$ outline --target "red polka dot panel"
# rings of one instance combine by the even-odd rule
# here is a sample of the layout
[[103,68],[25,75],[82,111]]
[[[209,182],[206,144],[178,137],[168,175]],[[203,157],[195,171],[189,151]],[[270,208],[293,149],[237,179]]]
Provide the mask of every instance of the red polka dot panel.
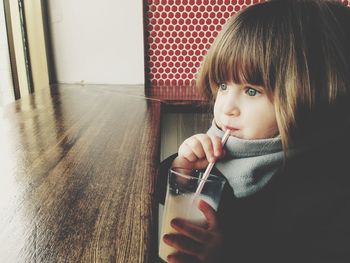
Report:
[[148,0],[148,4],[146,16],[146,28],[148,37],[147,42],[147,57],[148,69],[147,73],[152,87],[157,86],[194,86],[196,75],[204,56],[220,30],[227,20],[233,14],[249,5],[266,1],[264,0]]
[[[204,56],[217,35],[229,17],[248,6],[261,2],[265,2],[265,0],[147,0],[148,4],[145,15],[145,23],[147,34],[147,52],[146,56],[147,64],[147,74],[152,87],[171,86],[185,86],[189,87],[194,86],[196,75]],[[350,6],[350,0],[342,0],[342,4]]]

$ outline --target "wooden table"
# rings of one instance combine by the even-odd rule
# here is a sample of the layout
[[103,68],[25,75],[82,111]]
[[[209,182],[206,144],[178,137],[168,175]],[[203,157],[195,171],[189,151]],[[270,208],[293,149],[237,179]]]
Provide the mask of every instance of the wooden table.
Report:
[[0,262],[116,262],[120,263],[153,262],[156,255],[156,224],[155,181],[158,174],[160,129],[160,101],[145,99],[143,87],[73,86],[61,85],[39,91],[4,108],[0,122],[0,150],[1,164],[0,187]]

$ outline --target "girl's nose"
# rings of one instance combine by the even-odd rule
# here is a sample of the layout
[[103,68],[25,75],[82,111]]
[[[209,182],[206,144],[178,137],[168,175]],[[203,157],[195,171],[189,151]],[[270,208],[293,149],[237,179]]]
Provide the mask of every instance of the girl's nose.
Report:
[[231,107],[231,109],[229,110],[225,110],[225,112],[223,112],[227,115],[234,116],[239,116],[240,114],[240,112],[238,108],[236,107]]
[[226,97],[223,107],[223,110],[224,114],[232,116],[236,116],[240,115],[240,110],[238,104],[238,98],[234,95],[230,95]]

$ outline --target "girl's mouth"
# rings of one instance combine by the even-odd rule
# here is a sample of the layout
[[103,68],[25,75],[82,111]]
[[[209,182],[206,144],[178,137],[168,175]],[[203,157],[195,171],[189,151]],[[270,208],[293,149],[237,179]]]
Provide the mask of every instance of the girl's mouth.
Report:
[[239,129],[233,127],[227,126],[222,127],[225,129],[223,129],[224,133],[226,130],[230,130],[232,132],[238,131]]

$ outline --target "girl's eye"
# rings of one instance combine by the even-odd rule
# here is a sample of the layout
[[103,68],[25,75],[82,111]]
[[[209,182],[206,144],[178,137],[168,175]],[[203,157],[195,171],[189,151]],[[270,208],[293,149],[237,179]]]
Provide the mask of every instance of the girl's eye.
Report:
[[250,87],[249,87],[246,89],[246,94],[250,96],[255,96],[260,92],[255,89]]
[[222,91],[227,90],[227,84],[223,83],[220,83],[219,85],[219,89],[222,90]]

